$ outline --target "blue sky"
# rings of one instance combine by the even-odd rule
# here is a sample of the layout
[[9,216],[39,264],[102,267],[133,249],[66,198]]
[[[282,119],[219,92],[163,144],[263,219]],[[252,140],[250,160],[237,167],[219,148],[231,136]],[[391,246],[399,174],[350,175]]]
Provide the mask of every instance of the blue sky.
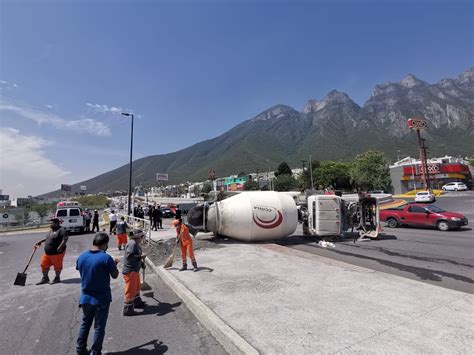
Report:
[[128,163],[129,121],[119,111],[130,111],[136,113],[134,158],[176,151],[203,140],[212,138],[275,104],[287,104],[300,111],[308,99],[321,99],[331,88],[343,91],[362,105],[376,84],[388,81],[399,81],[409,72],[430,83],[457,75],[474,64],[474,12],[472,2],[461,1],[267,1],[17,1],[0,0],[1,32],[0,62],[1,176],[0,185],[6,194],[17,196],[42,193],[58,188],[60,183],[75,183]]

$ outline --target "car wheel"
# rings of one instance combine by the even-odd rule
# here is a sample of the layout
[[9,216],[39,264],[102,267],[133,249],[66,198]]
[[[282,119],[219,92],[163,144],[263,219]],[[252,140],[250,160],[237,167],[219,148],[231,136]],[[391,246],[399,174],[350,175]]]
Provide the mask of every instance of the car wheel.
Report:
[[439,221],[437,224],[437,228],[441,231],[448,231],[449,229],[449,225],[447,221]]
[[453,189],[457,192],[458,190],[458,188]]
[[442,190],[445,191],[446,191],[446,188],[443,187]]
[[394,228],[398,227],[399,223],[398,222],[395,218],[388,218],[386,222],[388,227],[390,228]]

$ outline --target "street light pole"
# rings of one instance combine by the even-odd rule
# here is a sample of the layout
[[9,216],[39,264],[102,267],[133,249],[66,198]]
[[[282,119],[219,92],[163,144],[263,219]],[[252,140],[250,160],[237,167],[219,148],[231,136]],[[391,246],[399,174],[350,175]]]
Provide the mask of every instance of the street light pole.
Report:
[[122,115],[131,117],[131,132],[130,151],[129,172],[129,178],[128,199],[128,205],[127,212],[130,217],[131,214],[131,195],[132,175],[132,166],[133,146],[133,133],[134,119],[134,115],[130,113],[125,113],[121,112]]

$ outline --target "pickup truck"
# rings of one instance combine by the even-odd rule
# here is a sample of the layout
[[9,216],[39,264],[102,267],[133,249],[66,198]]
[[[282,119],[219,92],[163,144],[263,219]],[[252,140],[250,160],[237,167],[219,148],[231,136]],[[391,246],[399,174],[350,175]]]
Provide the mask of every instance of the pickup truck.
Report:
[[468,221],[466,217],[460,213],[448,212],[436,206],[429,204],[417,204],[411,203],[398,207],[385,209],[380,211],[380,221],[386,222],[388,227],[395,228],[402,225],[418,227],[435,227],[442,231],[447,231],[451,229],[458,229],[468,224]]

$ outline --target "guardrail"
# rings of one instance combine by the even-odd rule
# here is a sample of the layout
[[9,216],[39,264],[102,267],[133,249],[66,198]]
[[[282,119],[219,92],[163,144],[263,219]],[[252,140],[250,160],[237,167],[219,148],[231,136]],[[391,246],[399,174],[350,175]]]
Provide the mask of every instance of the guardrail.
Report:
[[149,244],[151,240],[151,233],[152,229],[151,222],[149,219],[144,219],[132,216],[122,213],[116,213],[119,217],[123,216],[128,225],[134,228],[141,229],[145,234],[145,241],[148,245]]

